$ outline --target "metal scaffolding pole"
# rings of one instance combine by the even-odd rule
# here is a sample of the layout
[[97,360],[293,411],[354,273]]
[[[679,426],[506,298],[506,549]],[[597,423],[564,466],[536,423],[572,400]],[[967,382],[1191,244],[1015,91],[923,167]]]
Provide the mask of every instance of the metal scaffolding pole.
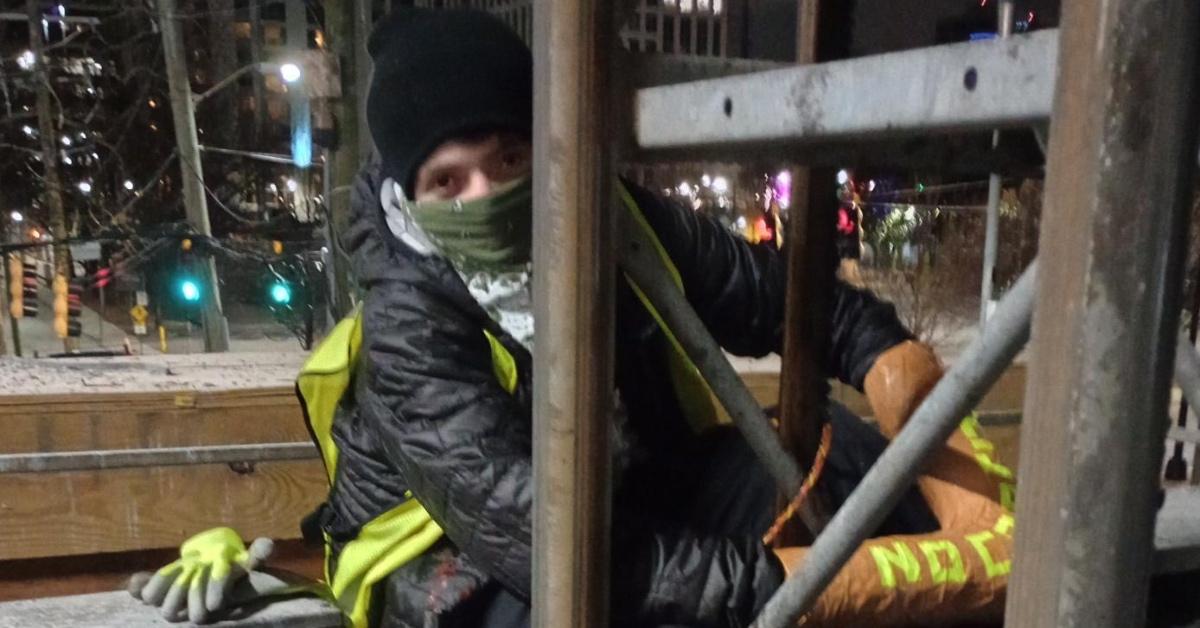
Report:
[[1014,567],[1007,604],[1006,625],[1104,628],[1143,625],[1152,559],[1152,542],[1159,489],[1158,472],[1163,457],[1168,395],[1176,341],[1188,193],[1195,162],[1200,4],[1192,1],[1130,0],[1071,0],[1064,3],[1056,92],[1041,239],[1043,249],[1020,461]]
[[[1000,174],[993,172],[989,177],[989,187],[987,204],[981,285],[980,326],[985,326],[988,316],[988,307],[993,297],[993,284],[996,261],[998,251],[999,205],[1002,183]],[[1006,39],[1012,35],[1014,6],[1014,0],[1002,0],[997,7],[998,34],[1001,39]],[[999,146],[1000,131],[993,131],[992,147]]]
[[810,549],[801,570],[786,581],[768,603],[754,624],[756,628],[791,627],[811,606],[856,549],[878,526],[916,479],[920,465],[936,448],[943,446],[963,417],[969,413],[1003,372],[1028,339],[1035,289],[1037,264],[1036,260],[1000,302],[991,323],[965,351],[920,405],[911,418],[844,503]]
[[[635,104],[635,129],[639,148],[650,150],[750,146],[760,151],[769,146],[818,142],[849,142],[943,131],[964,131],[1026,126],[1046,120],[1051,110],[1054,80],[1053,63],[1058,45],[1058,31],[1046,30],[995,41],[961,43],[685,83],[638,89]],[[863,93],[895,94],[891,98],[862,98]]]
[[612,13],[609,1],[545,0],[537,3],[534,12],[534,226],[534,265],[546,271],[534,274],[534,308],[537,338],[534,349],[533,457],[535,490],[532,625],[541,628],[606,626],[608,610],[610,466],[609,435],[613,383],[614,285],[613,243],[615,239],[609,203],[612,171],[609,160],[608,71]]

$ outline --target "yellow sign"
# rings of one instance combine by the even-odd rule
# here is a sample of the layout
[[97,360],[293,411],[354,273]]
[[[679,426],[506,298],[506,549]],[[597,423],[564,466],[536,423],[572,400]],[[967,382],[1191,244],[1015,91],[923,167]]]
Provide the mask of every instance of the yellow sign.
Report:
[[139,304],[130,309],[130,314],[134,322],[139,325],[143,325],[147,322],[149,313],[148,309],[144,306]]

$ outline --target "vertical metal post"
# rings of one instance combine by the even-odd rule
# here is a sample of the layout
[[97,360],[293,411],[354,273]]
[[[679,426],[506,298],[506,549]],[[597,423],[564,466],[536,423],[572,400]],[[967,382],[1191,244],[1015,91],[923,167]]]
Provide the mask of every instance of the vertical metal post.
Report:
[[[993,283],[998,249],[999,205],[1002,183],[1000,175],[993,172],[989,177],[989,188],[987,204],[982,276],[981,283],[980,324],[981,328],[986,324],[988,316],[988,307],[993,297],[994,288]],[[1014,0],[1001,0],[997,8],[999,38],[1007,38],[1011,36],[1013,26]],[[993,131],[993,148],[999,144],[1000,131]]]
[[543,628],[608,626],[609,427],[612,409],[614,309],[613,218],[609,202],[612,183],[609,157],[608,76],[612,14],[611,3],[600,0],[541,0],[534,13],[534,137],[534,309],[537,328],[534,355],[534,465],[535,495],[533,577],[533,626]]
[[1015,556],[1005,625],[1104,628],[1143,625],[1151,565],[1159,467],[1163,457],[1168,395],[1176,341],[1188,197],[1195,159],[1197,121],[1197,56],[1200,4],[1192,1],[1130,0],[1069,0],[1064,3],[1042,234],[1038,294],[1020,459]]
[[[212,236],[203,181],[203,175],[194,110],[193,96],[188,76],[182,31],[175,0],[157,0],[176,141],[179,147],[179,157],[184,205],[188,222],[195,231],[204,236]],[[205,350],[209,352],[224,352],[230,347],[227,322],[222,312],[218,279],[214,260],[207,256],[201,264],[202,280],[205,286],[205,296],[202,306],[202,319],[205,335]],[[57,261],[61,268],[63,261]]]
[[[826,181],[813,181],[811,169],[800,167],[791,170],[791,201],[787,231],[787,280],[780,394],[780,436],[785,446],[806,470],[811,464],[817,449],[822,421],[819,414],[824,396],[822,388],[823,374],[820,343],[825,336],[822,316],[833,279],[829,261],[833,231],[832,214],[824,216],[811,210],[820,190],[827,190]],[[819,14],[819,0],[797,0],[796,60],[799,65],[816,62]],[[814,496],[810,501],[809,511],[803,521],[810,535],[806,536],[796,525],[790,524],[777,539],[781,545],[807,544],[819,533],[825,518],[820,501]],[[784,495],[783,503],[790,501],[795,495]],[[829,174],[824,170],[817,170],[819,176]]]

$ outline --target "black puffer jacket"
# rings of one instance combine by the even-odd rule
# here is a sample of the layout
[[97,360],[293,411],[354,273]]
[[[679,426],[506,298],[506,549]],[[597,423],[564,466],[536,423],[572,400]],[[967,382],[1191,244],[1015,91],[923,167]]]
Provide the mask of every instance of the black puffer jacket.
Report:
[[[379,174],[367,169],[354,187],[352,225],[343,238],[365,295],[363,350],[352,395],[344,399],[333,427],[341,462],[320,524],[335,542],[335,555],[363,524],[400,502],[409,489],[447,533],[431,552],[399,569],[376,594],[377,626],[477,625],[481,602],[503,588],[504,594],[528,601],[531,576],[531,356],[479,308],[452,267],[440,258],[421,256],[396,240],[387,229],[379,202]],[[634,462],[626,468],[640,490],[618,490],[614,515],[613,568],[614,625],[746,626],[783,579],[779,563],[752,535],[720,536],[681,522],[670,489],[646,491],[646,477],[670,478],[670,469],[691,452],[695,441],[670,390],[664,336],[631,291],[623,284],[618,293],[616,383],[628,410]],[[784,257],[767,246],[751,246],[701,215],[634,188],[634,196],[680,271],[687,296],[718,341],[734,354],[761,356],[779,349],[782,340]],[[908,337],[891,307],[841,283],[836,290],[828,365],[831,374],[858,386],[878,353]],[[520,386],[515,395],[505,392],[495,380],[485,329],[496,335],[517,360]]]

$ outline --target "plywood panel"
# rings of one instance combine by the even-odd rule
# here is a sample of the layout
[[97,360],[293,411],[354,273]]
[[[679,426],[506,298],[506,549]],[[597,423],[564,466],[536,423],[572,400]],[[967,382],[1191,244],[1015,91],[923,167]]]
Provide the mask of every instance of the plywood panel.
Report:
[[8,474],[0,484],[0,560],[172,547],[196,532],[219,525],[232,526],[246,538],[265,536],[280,539],[298,538],[300,520],[325,498],[326,486],[322,465],[318,460],[257,463],[237,471],[225,464],[129,469],[89,472]]

